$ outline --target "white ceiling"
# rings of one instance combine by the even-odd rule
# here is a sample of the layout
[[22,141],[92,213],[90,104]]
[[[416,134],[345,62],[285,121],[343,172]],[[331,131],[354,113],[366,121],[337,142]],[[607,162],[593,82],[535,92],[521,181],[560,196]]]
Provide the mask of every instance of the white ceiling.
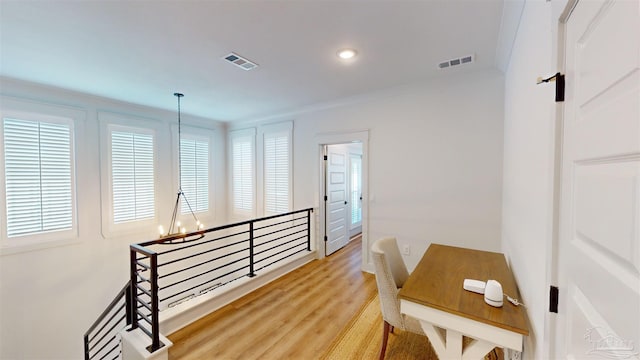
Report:
[[[174,111],[176,102],[173,92],[183,92],[182,109],[184,113],[225,121],[254,119],[296,110],[388,88],[416,83],[457,72],[496,67],[503,8],[503,0],[343,1],[150,1],[0,1],[0,75]],[[257,69],[247,72],[221,59],[230,52],[235,52],[259,64]],[[440,61],[475,53],[476,63],[448,70],[437,70]],[[336,50],[353,46],[360,54],[355,60],[345,64],[336,57]]]

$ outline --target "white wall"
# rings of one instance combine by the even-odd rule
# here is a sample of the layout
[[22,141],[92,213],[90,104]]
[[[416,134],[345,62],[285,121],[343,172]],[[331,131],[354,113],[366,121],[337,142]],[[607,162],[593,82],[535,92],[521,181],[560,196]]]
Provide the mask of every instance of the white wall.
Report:
[[373,240],[386,236],[397,236],[401,246],[408,243],[411,247],[411,255],[405,258],[408,267],[413,269],[430,243],[435,242],[494,251],[500,250],[501,202],[503,126],[503,77],[498,71],[488,70],[454,75],[417,87],[402,88],[383,92],[339,106],[268,120],[275,121],[294,118],[294,208],[318,207],[319,156],[316,135],[369,129],[369,194],[362,194],[369,202],[369,238]]
[[[177,121],[175,112],[157,110],[77,93],[1,78],[1,95],[56,106],[70,106],[86,113],[84,131],[76,134],[78,154],[76,169],[78,189],[77,203],[80,241],[74,244],[0,256],[0,359],[83,359],[82,337],[84,333],[128,280],[128,244],[157,237],[157,228],[149,229],[148,235],[105,239],[101,231],[100,172],[100,148],[98,111],[107,111],[160,121],[162,130],[157,133],[158,152],[157,165],[162,176],[155,185],[160,202],[156,209],[159,219],[168,222],[171,216],[176,190],[171,174],[173,167],[171,153],[171,125]],[[205,126],[215,131],[214,174],[224,173],[226,129],[221,123],[183,115],[183,124]],[[226,223],[226,183],[223,177],[214,181],[215,191],[216,223]],[[188,110],[188,96],[182,102],[182,111]],[[174,103],[175,99],[169,91],[166,101]]]
[[524,358],[544,358],[548,357],[549,333],[548,301],[553,251],[552,243],[553,229],[555,129],[555,83],[536,85],[537,76],[549,77],[559,70],[556,64],[557,16],[564,6],[564,1],[552,3],[539,1],[526,1],[520,25],[505,78],[504,166],[502,220],[502,251],[506,254],[517,281],[530,321],[530,335],[525,342]]

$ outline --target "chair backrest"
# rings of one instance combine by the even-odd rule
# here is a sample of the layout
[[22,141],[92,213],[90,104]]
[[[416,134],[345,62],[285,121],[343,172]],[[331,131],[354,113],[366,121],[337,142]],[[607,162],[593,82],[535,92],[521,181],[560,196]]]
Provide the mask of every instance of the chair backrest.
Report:
[[392,237],[380,239],[374,243],[371,249],[371,253],[383,254],[389,267],[389,270],[394,280],[396,288],[400,288],[403,286],[409,275],[408,271],[400,253],[396,238]]
[[376,241],[372,246],[371,253],[375,269],[376,280],[381,304],[381,309],[384,320],[393,326],[403,329],[405,328],[403,318],[400,312],[399,302],[397,298],[398,289],[403,286],[409,275],[401,255],[395,238],[384,238]]

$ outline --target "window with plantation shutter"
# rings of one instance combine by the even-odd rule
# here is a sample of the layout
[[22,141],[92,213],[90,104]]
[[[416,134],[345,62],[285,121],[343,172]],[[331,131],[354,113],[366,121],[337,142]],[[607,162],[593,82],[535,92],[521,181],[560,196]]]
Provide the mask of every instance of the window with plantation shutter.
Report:
[[6,233],[9,238],[19,236],[72,229],[74,225],[73,135],[72,120],[64,121],[38,121],[5,117],[3,123],[4,162],[6,203]]
[[264,140],[264,201],[265,213],[269,214],[289,212],[291,210],[290,199],[290,172],[291,164],[290,137],[289,132],[280,132],[278,133],[265,133]]
[[362,195],[362,159],[361,155],[351,155],[351,221],[352,225],[361,223],[362,219],[361,197]]
[[182,197],[181,214],[190,214],[190,208],[195,212],[205,212],[209,210],[209,140],[206,138],[200,138],[187,135],[182,137],[180,146],[181,156],[181,184],[183,192],[188,202]]
[[242,135],[240,136],[232,136],[231,141],[232,180],[233,212],[237,214],[253,214],[254,208],[255,175],[254,166],[254,135]]
[[111,130],[111,167],[112,199],[113,222],[117,224],[127,222],[154,218],[155,214],[154,165],[154,139],[152,134],[130,130]]

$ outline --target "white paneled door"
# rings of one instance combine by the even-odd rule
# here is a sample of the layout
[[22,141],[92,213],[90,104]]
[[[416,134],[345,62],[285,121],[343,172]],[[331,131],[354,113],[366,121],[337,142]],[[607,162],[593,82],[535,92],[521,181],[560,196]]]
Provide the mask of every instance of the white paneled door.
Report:
[[558,269],[560,296],[554,351],[557,358],[593,358],[638,359],[640,351],[640,11],[638,0],[583,0],[578,2],[566,22],[565,31],[566,91],[564,115],[563,151]]
[[326,234],[327,238],[326,245],[326,255],[329,255],[345,246],[349,240],[349,228],[347,212],[348,208],[347,179],[347,152],[345,146],[327,146],[327,174],[326,183],[327,187],[326,196]]

